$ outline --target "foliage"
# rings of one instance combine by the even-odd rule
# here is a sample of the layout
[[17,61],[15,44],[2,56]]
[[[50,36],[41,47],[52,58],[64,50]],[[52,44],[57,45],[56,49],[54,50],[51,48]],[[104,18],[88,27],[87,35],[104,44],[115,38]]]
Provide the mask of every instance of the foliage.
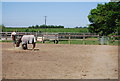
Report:
[[64,28],[64,26],[58,25],[60,26],[48,25],[39,25],[41,26],[37,25],[35,26],[29,26],[29,28]]
[[118,28],[120,31],[120,2],[110,2],[108,3],[102,4],[98,4],[97,8],[91,10],[89,16],[88,14],[88,18],[91,23],[88,28],[90,32],[95,33],[97,33],[101,35],[101,36],[106,35],[106,36],[113,33],[116,34],[118,33]]
[[0,25],[0,29],[2,33],[3,32],[5,31],[5,26],[4,25]]
[[11,31],[16,30],[18,32],[72,32],[75,33],[73,32],[78,33],[89,33],[88,29],[86,28],[37,28],[39,29],[31,28],[13,28],[7,27],[6,30],[6,32],[13,32]]

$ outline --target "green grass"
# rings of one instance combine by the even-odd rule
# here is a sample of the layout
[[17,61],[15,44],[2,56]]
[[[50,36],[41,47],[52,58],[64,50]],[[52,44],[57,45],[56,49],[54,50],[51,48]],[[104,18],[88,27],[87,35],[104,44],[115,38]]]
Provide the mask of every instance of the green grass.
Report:
[[[70,44],[74,44],[87,45],[99,45],[99,41],[97,40],[83,40],[85,41],[81,40],[70,40]],[[57,43],[60,44],[69,44],[69,40],[61,40]],[[109,45],[120,45],[120,41],[118,44],[118,41],[113,42],[109,41]],[[45,44],[54,44],[54,43],[50,41],[46,41]],[[39,42],[37,43],[41,43],[43,42]]]
[[69,44],[68,40],[61,40],[57,43],[60,44]]
[[[70,40],[70,44],[74,44],[87,45],[99,45],[99,41],[97,40],[83,40],[85,41],[81,40]],[[119,42],[117,41],[109,41],[109,45],[120,45],[120,40]],[[69,44],[69,40],[61,40],[57,43],[60,44]],[[46,41],[45,44],[54,44],[54,42],[50,41]],[[3,40],[5,41],[0,41],[1,42],[13,42],[10,40],[6,40],[8,41]],[[41,42],[36,42],[39,43],[43,43]]]
[[96,40],[83,40],[85,41],[81,40],[74,40],[70,42],[72,43],[70,44],[78,44],[91,45],[98,45],[100,43]]
[[12,42],[12,40],[3,40],[1,41],[0,42]]
[[5,31],[8,32],[15,31],[13,30],[20,32],[39,32],[37,31],[46,32],[68,32],[81,33],[89,33],[88,29],[86,28],[45,28],[47,29],[41,28],[37,29],[29,28],[6,28]]
[[109,41],[109,45],[120,45],[120,41]]

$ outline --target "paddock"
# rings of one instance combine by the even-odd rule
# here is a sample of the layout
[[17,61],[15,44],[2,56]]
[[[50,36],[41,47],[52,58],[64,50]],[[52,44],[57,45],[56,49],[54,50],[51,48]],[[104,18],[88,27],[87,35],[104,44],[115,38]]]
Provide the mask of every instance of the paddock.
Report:
[[118,46],[102,45],[87,45],[61,44],[37,44],[37,45],[34,51],[32,50],[31,49],[31,45],[30,45],[28,50],[17,49],[13,48],[12,43],[1,43],[0,44],[2,44],[2,56],[3,62],[2,60],[2,65],[3,71],[2,69],[3,74],[2,78],[7,79],[117,79],[118,77]]

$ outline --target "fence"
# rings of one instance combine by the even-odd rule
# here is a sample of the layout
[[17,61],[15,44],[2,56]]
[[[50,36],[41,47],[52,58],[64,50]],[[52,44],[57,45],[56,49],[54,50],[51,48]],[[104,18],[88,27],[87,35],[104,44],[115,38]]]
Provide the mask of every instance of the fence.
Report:
[[[94,33],[50,33],[44,32],[46,33],[40,32],[17,32],[17,37],[20,37],[24,35],[34,35],[37,37],[35,38],[41,37],[43,40],[43,38],[47,40],[58,40],[64,43],[67,42],[69,44],[107,44],[108,45],[112,43],[114,44],[115,43],[116,45],[118,40],[114,40],[116,39],[114,38],[118,36],[114,36],[104,37],[106,36],[102,37]],[[5,41],[12,40],[11,37],[11,33],[13,32],[0,32],[1,38],[0,39]]]

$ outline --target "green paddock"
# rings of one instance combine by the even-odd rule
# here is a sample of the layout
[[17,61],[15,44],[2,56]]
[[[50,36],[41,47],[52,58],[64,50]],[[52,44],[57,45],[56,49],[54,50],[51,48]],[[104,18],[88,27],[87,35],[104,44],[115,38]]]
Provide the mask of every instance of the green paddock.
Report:
[[[58,44],[72,44],[85,45],[100,45],[99,41],[97,40],[59,40]],[[120,45],[120,41],[116,40],[114,41],[110,40],[109,42],[108,40],[108,45]],[[47,41],[43,44],[54,44],[54,42],[52,41]],[[3,40],[5,41],[0,41],[1,42],[13,42],[10,40]],[[36,43],[41,43],[42,44],[44,42],[38,42]]]

